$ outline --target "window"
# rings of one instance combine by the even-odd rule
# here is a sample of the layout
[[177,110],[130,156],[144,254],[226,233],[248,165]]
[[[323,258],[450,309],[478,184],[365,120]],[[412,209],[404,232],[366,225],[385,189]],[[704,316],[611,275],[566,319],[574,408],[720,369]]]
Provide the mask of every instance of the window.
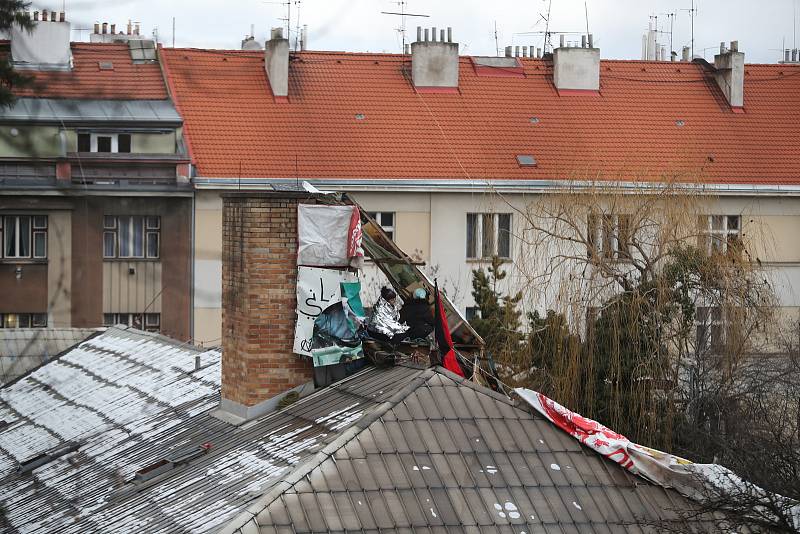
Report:
[[726,253],[730,251],[734,252],[740,250],[741,238],[741,216],[737,215],[712,215],[710,216],[701,216],[699,219],[700,234],[698,242],[698,247],[709,254],[716,253]]
[[130,153],[132,143],[131,134],[103,133],[78,133],[78,152],[117,153]]
[[696,310],[696,350],[698,351],[711,349],[713,351],[717,351],[723,348],[725,343],[726,337],[727,326],[722,308],[716,307],[698,307]]
[[467,321],[472,321],[476,319],[480,319],[481,318],[480,309],[479,307],[467,307],[466,310],[466,317]]
[[7,258],[22,259],[28,258],[43,259],[47,258],[47,235],[48,219],[46,215],[5,215],[0,221],[0,231],[2,231],[3,257]]
[[109,258],[158,259],[160,252],[160,216],[105,216],[103,224],[104,228],[103,237],[103,258]]
[[389,237],[390,239],[394,240],[395,226],[395,212],[368,212],[369,216],[376,221],[379,225]]
[[160,313],[148,313],[144,314],[136,313],[105,313],[103,316],[103,326],[109,327],[120,324],[133,327],[134,328],[151,332],[160,332]]
[[510,258],[511,213],[467,213],[467,233],[466,254],[468,259],[484,259],[496,256],[503,258]]
[[18,328],[47,328],[47,313],[24,313],[20,314],[16,313],[2,313],[0,316],[0,328],[7,328],[11,329]]
[[592,213],[588,216],[587,235],[588,254],[590,258],[600,258],[625,261],[631,259],[632,224],[630,215],[617,215]]

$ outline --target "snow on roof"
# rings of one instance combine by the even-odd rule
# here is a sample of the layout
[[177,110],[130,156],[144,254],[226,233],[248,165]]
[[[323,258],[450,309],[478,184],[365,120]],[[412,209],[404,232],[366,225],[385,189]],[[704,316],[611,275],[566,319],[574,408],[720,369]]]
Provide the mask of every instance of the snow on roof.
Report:
[[[297,463],[311,455],[421,372],[416,369],[398,368],[385,371],[369,370],[306,398],[283,410],[237,427],[215,418],[208,412],[219,404],[221,354],[217,351],[202,352],[159,336],[130,329],[111,328],[0,390],[0,526],[16,532],[206,532],[234,518]],[[136,473],[166,458],[196,450],[203,444],[211,444],[207,452],[152,478],[135,481]],[[195,357],[200,355],[201,367],[195,371]]]

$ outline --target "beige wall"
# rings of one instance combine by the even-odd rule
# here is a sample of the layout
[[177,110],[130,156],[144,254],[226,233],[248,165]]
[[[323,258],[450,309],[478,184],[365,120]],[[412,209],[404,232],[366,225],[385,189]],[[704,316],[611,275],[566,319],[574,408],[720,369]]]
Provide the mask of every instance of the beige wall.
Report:
[[765,216],[753,215],[744,225],[745,237],[752,255],[763,262],[800,263],[800,216],[794,215],[769,215]]
[[70,211],[56,211],[48,213],[48,242],[47,246],[48,262],[48,327],[55,328],[71,328],[71,302],[70,298],[72,277],[72,224]]
[[131,140],[132,145],[131,150],[135,153],[158,154],[174,154],[176,149],[176,134],[173,132],[164,134],[160,133],[141,133],[133,134]]
[[[53,126],[0,125],[0,157],[16,156],[27,157],[55,157],[62,154],[62,142],[58,126]],[[12,128],[17,130],[17,135],[11,135]]]
[[198,191],[195,200],[194,302],[194,333],[195,343],[207,346],[219,346],[221,337],[221,324],[222,288],[221,283],[222,261],[222,200],[219,192],[207,191]]
[[115,261],[103,261],[103,313],[161,313],[162,307],[161,293],[162,289],[162,265],[160,261]]

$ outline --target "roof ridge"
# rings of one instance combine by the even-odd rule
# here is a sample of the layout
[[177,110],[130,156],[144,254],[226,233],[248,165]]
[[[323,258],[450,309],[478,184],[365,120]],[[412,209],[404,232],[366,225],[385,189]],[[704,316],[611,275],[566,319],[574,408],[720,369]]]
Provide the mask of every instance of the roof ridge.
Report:
[[296,484],[325,461],[330,458],[341,448],[366,429],[375,421],[381,417],[424,384],[439,372],[435,367],[423,370],[406,385],[369,413],[362,417],[319,451],[296,467],[241,513],[220,530],[220,534],[233,534],[242,528],[285,492]]

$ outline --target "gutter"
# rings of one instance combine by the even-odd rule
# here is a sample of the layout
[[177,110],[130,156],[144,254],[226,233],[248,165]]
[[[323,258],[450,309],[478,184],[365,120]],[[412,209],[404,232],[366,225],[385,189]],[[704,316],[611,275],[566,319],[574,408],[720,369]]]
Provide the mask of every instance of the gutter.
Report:
[[[762,184],[669,183],[663,182],[535,180],[495,180],[433,179],[429,180],[416,178],[386,179],[351,179],[331,178],[327,179],[303,179],[316,187],[348,191],[391,192],[442,192],[465,193],[485,192],[508,193],[565,193],[569,192],[610,189],[623,192],[640,193],[649,191],[662,192],[665,187],[702,194],[728,196],[800,196],[800,185]],[[243,185],[246,190],[263,190],[276,191],[299,190],[297,178],[230,178],[196,177],[191,180],[196,190],[241,190]]]

